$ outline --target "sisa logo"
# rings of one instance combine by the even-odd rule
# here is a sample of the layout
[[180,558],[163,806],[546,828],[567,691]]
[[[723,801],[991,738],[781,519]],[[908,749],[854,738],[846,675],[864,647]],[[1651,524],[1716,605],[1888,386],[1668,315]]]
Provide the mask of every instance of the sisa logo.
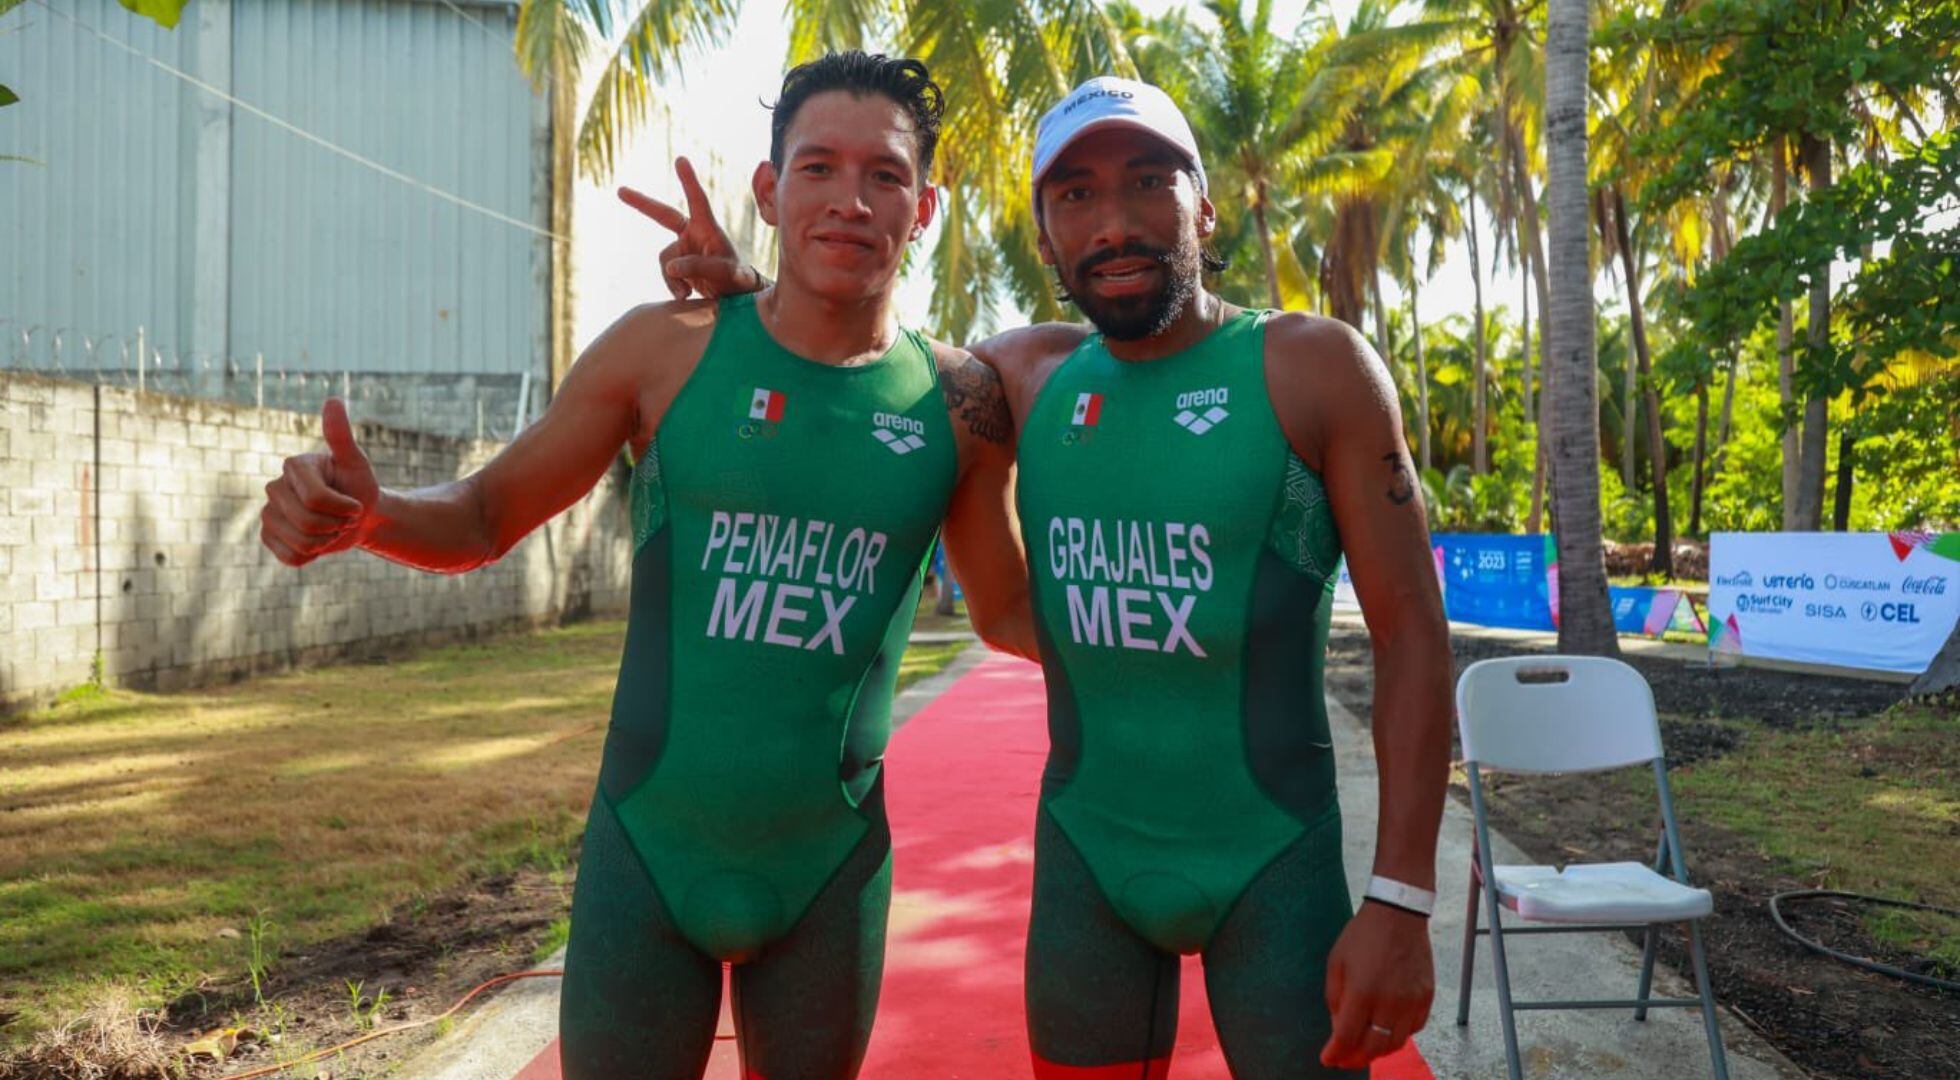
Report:
[[1892,602],[1876,603],[1867,601],[1862,605],[1861,614],[1866,621],[1880,621],[1917,626],[1920,622],[1914,603]]
[[877,411],[873,416],[873,436],[895,454],[902,456],[925,447],[923,422],[913,417]]
[[1945,596],[1947,580],[1944,576],[1935,575],[1922,578],[1907,576],[1901,584],[1901,593],[1906,595]]
[[1805,603],[1804,608],[1804,614],[1808,618],[1835,620],[1842,620],[1846,618],[1846,611],[1841,605],[1826,603]]
[[1748,588],[1754,587],[1753,577],[1748,571],[1744,570],[1731,575],[1717,575],[1714,584],[1725,587]]
[[[1201,436],[1224,421],[1231,414],[1223,407],[1229,400],[1229,388],[1219,387],[1205,390],[1185,392],[1176,399],[1176,407],[1180,410],[1173,417],[1173,421],[1193,434]],[[1194,410],[1204,408],[1202,414]]]
[[1763,587],[1774,589],[1800,589],[1811,591],[1816,589],[1816,581],[1810,574],[1771,574],[1763,578]]

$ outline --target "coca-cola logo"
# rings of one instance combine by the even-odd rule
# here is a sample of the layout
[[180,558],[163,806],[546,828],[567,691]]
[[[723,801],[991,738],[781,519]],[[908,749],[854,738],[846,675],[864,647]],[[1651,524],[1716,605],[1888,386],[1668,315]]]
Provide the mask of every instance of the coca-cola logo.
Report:
[[1932,575],[1923,578],[1908,576],[1902,581],[1901,594],[1912,595],[1942,596],[1946,591],[1947,580],[1945,576]]

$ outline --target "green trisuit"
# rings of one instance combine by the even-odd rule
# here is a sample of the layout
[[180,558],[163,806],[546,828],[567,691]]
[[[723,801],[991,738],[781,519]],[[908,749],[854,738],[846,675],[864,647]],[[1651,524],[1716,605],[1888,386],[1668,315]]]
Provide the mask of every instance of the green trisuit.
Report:
[[1239,1080],[1344,1076],[1317,1063],[1330,1026],[1324,995],[1325,958],[1352,911],[1341,865],[1340,819],[1322,684],[1329,607],[1339,544],[1320,478],[1292,453],[1270,404],[1264,373],[1265,313],[1245,312],[1180,354],[1145,362],[1120,362],[1092,335],[1058,368],[1041,391],[1019,439],[1019,510],[1028,545],[1048,695],[1052,745],[1038,815],[1033,908],[1027,957],[1027,1006],[1038,1076],[1158,1076],[1174,1042],[1180,953],[1202,953],[1211,1008],[1228,1063]]
[[723,300],[711,341],[637,466],[631,487],[635,545],[629,623],[614,706],[576,886],[560,1023],[567,1080],[700,1077],[715,1038],[723,962],[733,963],[733,1004],[745,1076],[754,1080],[844,1080],[857,1074],[878,997],[890,887],[890,844],[879,782],[894,687],[929,551],[957,475],[957,454],[929,344],[907,331],[879,361],[846,368],[791,355],[766,334],[750,296]]

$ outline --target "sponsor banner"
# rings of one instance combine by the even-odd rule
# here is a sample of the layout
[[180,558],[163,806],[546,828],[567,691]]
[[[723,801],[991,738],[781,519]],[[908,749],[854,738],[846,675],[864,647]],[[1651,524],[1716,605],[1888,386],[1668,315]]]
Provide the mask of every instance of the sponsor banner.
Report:
[[1743,655],[1909,673],[1923,672],[1945,641],[1960,613],[1960,533],[1716,533],[1711,537],[1709,615],[1711,649]]
[[1447,616],[1452,620],[1488,626],[1554,631],[1552,579],[1556,553],[1550,535],[1433,534],[1432,543],[1442,586]]
[[1680,590],[1635,586],[1608,586],[1617,632],[1657,638],[1670,631],[1706,636],[1706,629],[1694,606]]

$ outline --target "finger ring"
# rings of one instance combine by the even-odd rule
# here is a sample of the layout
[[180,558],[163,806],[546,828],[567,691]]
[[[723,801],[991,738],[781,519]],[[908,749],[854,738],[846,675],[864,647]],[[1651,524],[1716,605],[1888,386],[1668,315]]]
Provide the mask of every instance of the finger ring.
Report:
[[1393,1029],[1377,1024],[1370,1023],[1371,1030],[1381,1033],[1382,1035],[1389,1036],[1393,1036]]

